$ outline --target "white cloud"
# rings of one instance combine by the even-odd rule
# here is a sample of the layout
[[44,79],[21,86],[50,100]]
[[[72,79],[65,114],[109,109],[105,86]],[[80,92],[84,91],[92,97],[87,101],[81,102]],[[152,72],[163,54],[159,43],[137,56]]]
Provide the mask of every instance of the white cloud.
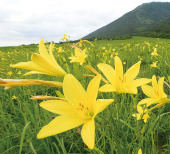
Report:
[[64,33],[70,36],[71,40],[79,39],[95,30],[104,26],[118,18],[124,14],[132,10],[139,5],[143,3],[148,2],[148,0],[128,0],[130,1],[122,0],[117,1],[111,0],[67,0],[63,1],[49,0],[31,0],[27,1],[23,0],[1,0],[0,11],[0,46],[20,45],[21,44],[38,43],[42,37],[43,39],[49,41],[53,41],[58,42],[62,38]]

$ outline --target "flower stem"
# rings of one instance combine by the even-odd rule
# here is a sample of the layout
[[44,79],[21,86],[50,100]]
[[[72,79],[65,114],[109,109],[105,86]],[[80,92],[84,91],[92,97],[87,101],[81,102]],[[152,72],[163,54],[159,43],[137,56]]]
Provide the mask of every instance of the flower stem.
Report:
[[94,149],[97,153],[98,151],[98,154],[105,154],[103,152],[96,147],[94,147],[93,151]]

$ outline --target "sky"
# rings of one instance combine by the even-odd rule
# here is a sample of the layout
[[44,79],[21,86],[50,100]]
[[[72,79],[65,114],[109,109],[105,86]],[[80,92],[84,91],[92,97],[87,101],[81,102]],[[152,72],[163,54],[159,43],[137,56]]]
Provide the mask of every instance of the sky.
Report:
[[[0,7],[0,46],[16,46],[24,44],[26,45],[36,43],[34,44],[38,44],[42,38],[46,41],[50,42],[53,41],[57,44],[66,33],[69,37],[70,35],[70,40],[75,40],[79,39],[119,18],[126,13],[134,9],[138,6],[144,3],[148,3],[153,1],[145,0],[1,0]],[[170,0],[155,0],[155,2],[170,2]]]

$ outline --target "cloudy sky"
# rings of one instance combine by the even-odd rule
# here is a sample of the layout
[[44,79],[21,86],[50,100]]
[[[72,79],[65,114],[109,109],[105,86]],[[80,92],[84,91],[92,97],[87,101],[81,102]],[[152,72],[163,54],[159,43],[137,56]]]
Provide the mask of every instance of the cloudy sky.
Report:
[[[65,33],[70,36],[70,40],[74,40],[79,39],[88,34],[104,26],[117,19],[126,13],[134,9],[138,6],[144,3],[153,2],[148,0],[1,0],[0,7],[0,46],[9,46],[34,43],[38,43],[42,37],[46,41],[50,41],[59,42]],[[155,0],[155,2],[170,2],[170,0]]]

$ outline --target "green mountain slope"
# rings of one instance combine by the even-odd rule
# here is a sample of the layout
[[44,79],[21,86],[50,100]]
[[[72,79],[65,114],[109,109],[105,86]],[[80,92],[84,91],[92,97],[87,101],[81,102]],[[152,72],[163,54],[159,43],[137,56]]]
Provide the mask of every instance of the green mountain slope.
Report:
[[127,13],[118,19],[103,27],[93,32],[82,38],[82,39],[99,38],[104,38],[120,36],[129,34],[130,35],[138,35],[139,33],[147,31],[148,29],[149,28],[156,24],[160,23],[159,22],[164,20],[170,17],[170,2],[153,2],[149,3],[146,3],[139,6],[133,10]]
[[166,38],[170,38],[170,17],[162,21],[157,24],[156,24],[147,30],[148,31],[141,34],[142,36],[157,37]]

